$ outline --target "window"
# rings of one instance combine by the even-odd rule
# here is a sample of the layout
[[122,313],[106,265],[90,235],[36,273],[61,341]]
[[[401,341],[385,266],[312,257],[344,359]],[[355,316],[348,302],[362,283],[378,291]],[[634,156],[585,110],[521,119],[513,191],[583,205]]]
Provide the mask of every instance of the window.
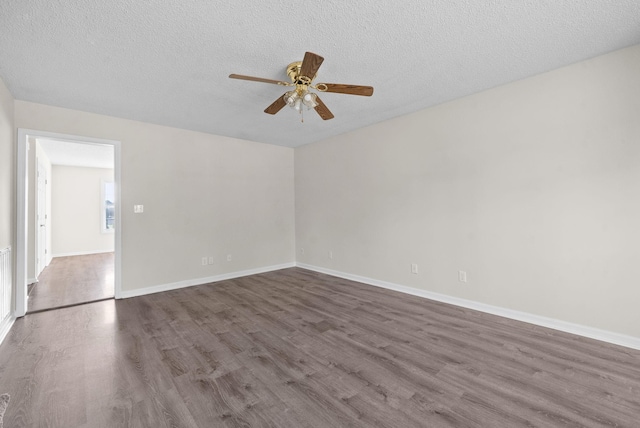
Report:
[[102,181],[102,189],[101,228],[102,232],[105,233],[113,232],[115,229],[115,184],[111,181]]

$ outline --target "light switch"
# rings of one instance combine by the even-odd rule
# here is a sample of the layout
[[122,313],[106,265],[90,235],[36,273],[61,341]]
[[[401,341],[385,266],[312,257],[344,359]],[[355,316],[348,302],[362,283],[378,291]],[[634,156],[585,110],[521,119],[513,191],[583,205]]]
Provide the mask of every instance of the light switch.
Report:
[[466,283],[467,281],[467,275],[466,271],[460,271],[458,272],[459,276],[459,281],[462,282]]
[[143,205],[134,205],[134,213],[143,213]]

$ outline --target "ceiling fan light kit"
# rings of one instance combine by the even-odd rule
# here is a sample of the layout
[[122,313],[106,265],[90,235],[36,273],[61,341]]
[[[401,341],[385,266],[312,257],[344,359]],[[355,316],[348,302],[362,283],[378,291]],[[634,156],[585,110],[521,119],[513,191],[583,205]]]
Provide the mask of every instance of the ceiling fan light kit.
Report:
[[267,114],[276,114],[286,105],[300,113],[303,122],[303,110],[309,110],[313,108],[323,120],[331,120],[334,116],[314,91],[313,93],[310,89],[320,92],[330,92],[354,95],[369,96],[373,95],[373,87],[369,86],[322,83],[311,85],[324,58],[311,52],[306,52],[303,61],[293,62],[287,66],[286,72],[291,82],[287,82],[244,75],[233,74],[229,75],[230,78],[276,84],[295,88],[287,92],[264,110]]
[[303,105],[308,110],[314,108],[318,105],[317,101],[317,95],[308,91],[300,92],[298,90],[294,90],[284,94],[285,103],[290,107],[297,111],[301,111]]

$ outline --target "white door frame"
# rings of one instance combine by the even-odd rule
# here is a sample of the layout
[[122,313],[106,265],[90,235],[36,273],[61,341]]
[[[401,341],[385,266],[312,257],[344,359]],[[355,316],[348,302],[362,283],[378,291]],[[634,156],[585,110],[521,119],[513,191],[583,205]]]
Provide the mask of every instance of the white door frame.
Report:
[[113,145],[114,149],[114,178],[116,189],[115,221],[116,225],[114,246],[115,250],[114,271],[114,293],[116,299],[122,298],[121,281],[121,233],[122,229],[121,218],[121,141],[85,137],[19,128],[17,136],[17,170],[16,189],[17,209],[16,264],[15,317],[25,316],[27,309],[27,217],[27,182],[28,162],[27,150],[29,137],[55,139],[87,144]]

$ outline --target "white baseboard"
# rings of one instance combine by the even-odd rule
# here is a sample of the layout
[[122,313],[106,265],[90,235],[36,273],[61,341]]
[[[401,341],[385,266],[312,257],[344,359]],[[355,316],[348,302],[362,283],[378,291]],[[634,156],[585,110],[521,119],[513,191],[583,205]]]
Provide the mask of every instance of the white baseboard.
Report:
[[28,285],[30,285],[38,282],[38,279],[36,278],[29,278],[27,282]]
[[11,315],[7,317],[0,324],[0,344],[3,344],[2,343],[8,334],[16,319],[15,316]]
[[112,249],[108,249],[104,250],[85,251],[77,252],[61,253],[53,254],[52,256],[52,260],[53,258],[62,257],[76,256],[87,255],[97,254],[108,253],[112,253],[115,251]]
[[247,276],[268,272],[295,267],[295,262],[288,263],[240,271],[222,274],[208,277],[191,279],[172,283],[164,284],[132,290],[122,290],[120,298],[128,298],[172,290],[215,282]]
[[315,266],[302,263],[296,263],[297,267],[346,279],[408,294],[487,313],[561,331],[634,349],[640,350],[640,338],[635,337],[581,325],[528,313],[495,306],[451,296],[418,289],[401,285]]

